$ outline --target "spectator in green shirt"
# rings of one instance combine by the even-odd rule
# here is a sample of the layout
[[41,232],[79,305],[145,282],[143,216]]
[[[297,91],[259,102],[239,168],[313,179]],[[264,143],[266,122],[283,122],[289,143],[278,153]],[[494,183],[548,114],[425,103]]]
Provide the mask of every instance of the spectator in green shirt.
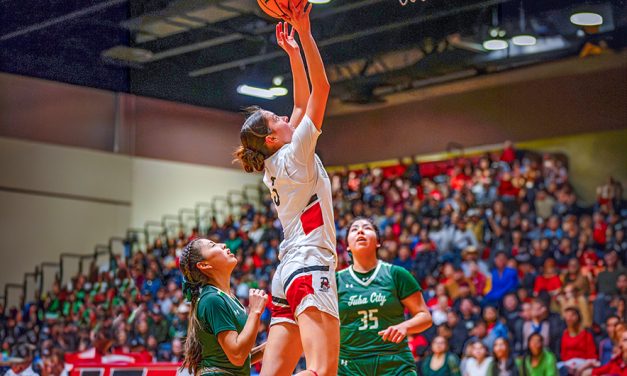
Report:
[[529,337],[527,345],[527,354],[521,359],[517,361],[518,366],[520,371],[520,375],[525,376],[557,376],[556,357],[552,352],[544,348],[544,343],[542,335],[538,333],[534,333]]
[[154,305],[151,311],[149,316],[148,323],[150,327],[150,333],[154,335],[157,343],[163,343],[168,341],[169,329],[168,321],[165,318],[161,313],[161,309],[158,305]]
[[461,376],[459,359],[453,354],[448,351],[448,345],[447,340],[443,337],[437,335],[432,342],[431,346],[432,354],[422,360],[420,368],[422,376]]
[[[185,346],[186,351],[183,366],[193,375],[227,375],[246,376],[250,375],[251,355],[258,330],[261,315],[266,305],[267,297],[264,291],[251,289],[249,293],[249,315],[238,300],[231,293],[231,274],[237,263],[237,259],[224,244],[217,244],[207,239],[200,238],[191,241],[182,252],[180,259],[180,269],[185,279],[183,290],[186,299],[191,302],[191,311]],[[260,360],[262,350],[253,351],[252,361]]]

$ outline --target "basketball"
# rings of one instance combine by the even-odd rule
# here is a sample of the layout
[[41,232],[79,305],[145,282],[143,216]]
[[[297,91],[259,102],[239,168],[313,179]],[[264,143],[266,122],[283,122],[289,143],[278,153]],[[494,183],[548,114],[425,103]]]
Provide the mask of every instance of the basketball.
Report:
[[[265,13],[274,18],[282,19],[286,15],[286,11],[288,8],[288,3],[290,0],[257,0],[260,7]],[[295,8],[301,5],[302,2],[307,0],[291,0],[291,5]]]

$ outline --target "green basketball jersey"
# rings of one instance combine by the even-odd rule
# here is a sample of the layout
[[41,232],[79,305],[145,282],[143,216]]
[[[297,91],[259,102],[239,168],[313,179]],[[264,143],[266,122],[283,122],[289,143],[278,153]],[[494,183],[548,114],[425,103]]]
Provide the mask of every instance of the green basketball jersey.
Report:
[[203,369],[208,369],[221,374],[250,376],[250,358],[240,367],[233,365],[228,359],[218,341],[218,334],[224,331],[234,331],[241,333],[247,320],[247,314],[244,308],[239,301],[215,287],[210,285],[203,287],[200,296],[196,313],[202,327],[198,334],[202,347],[202,358],[200,375],[203,373]]
[[337,282],[341,328],[340,358],[369,356],[376,354],[389,354],[405,352],[409,352],[407,339],[397,344],[392,342],[384,341],[378,332],[387,328],[405,321],[404,310],[401,300],[422,289],[412,275],[403,268],[380,261],[375,269],[369,273],[361,274],[354,271],[352,266],[337,273]]

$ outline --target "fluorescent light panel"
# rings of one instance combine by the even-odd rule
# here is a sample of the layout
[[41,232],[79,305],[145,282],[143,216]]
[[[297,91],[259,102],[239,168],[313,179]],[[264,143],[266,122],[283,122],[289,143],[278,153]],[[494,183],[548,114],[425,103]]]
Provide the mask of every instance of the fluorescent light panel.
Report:
[[570,20],[573,24],[581,26],[597,26],[603,24],[603,17],[597,13],[589,12],[582,12],[571,15]]
[[269,90],[255,87],[247,85],[241,85],[237,87],[237,91],[239,94],[257,97],[267,99],[274,99],[277,97]]
[[483,42],[483,45],[484,49],[489,50],[500,50],[508,48],[508,42],[504,40],[498,39],[491,39]]
[[517,35],[512,38],[512,42],[516,45],[521,46],[530,46],[535,45],[537,41],[535,37],[531,35]]
[[284,96],[288,94],[288,92],[287,88],[283,87],[273,87],[268,90],[275,96]]

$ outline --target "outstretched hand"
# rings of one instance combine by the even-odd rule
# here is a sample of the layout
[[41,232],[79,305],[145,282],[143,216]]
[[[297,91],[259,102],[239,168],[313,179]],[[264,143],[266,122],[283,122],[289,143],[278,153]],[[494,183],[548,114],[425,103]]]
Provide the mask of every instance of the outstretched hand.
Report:
[[276,27],[276,37],[278,45],[289,55],[294,53],[298,53],[300,49],[298,44],[294,37],[295,28],[292,28],[290,33],[289,28],[288,22],[279,22]]
[[298,32],[300,34],[310,33],[310,22],[309,15],[313,6],[306,0],[300,0],[300,4],[296,7],[293,3],[294,0],[288,0],[288,9],[284,11],[287,14],[284,18],[287,22],[291,24]]

